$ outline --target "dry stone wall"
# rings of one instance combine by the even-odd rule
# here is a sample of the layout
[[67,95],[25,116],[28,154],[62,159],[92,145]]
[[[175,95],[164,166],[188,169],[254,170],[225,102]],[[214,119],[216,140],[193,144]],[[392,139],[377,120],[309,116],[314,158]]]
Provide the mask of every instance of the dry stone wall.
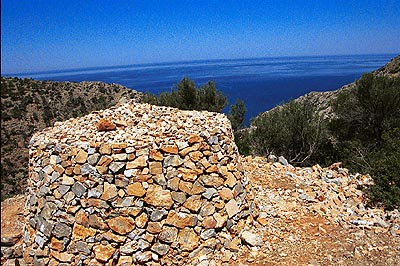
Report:
[[24,257],[26,262],[41,265],[91,265],[172,264],[193,261],[196,257],[209,255],[224,246],[224,237],[232,239],[231,233],[237,233],[233,228],[251,214],[253,206],[249,187],[232,134],[229,120],[222,114],[207,112],[187,111],[144,104],[132,103],[93,113],[84,117],[56,123],[53,127],[34,135],[30,144],[30,160],[27,196],[27,212],[24,240]]

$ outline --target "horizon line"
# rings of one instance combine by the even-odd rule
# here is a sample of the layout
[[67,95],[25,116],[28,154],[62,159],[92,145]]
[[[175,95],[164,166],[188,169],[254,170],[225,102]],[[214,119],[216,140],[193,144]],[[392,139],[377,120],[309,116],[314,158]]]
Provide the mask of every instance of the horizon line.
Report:
[[109,69],[126,68],[134,66],[156,66],[158,65],[163,66],[171,64],[183,63],[196,62],[211,62],[226,61],[249,60],[253,60],[271,58],[271,59],[280,58],[296,58],[319,57],[331,57],[354,56],[360,56],[383,55],[400,55],[400,52],[396,53],[371,53],[349,54],[336,54],[314,55],[296,55],[270,56],[250,57],[246,57],[210,59],[204,59],[184,60],[152,62],[142,63],[136,63],[120,65],[96,66],[91,66],[71,68],[60,69],[24,72],[5,73],[1,73],[2,78],[3,76],[10,77],[20,75],[24,76],[28,75],[47,74],[52,74],[73,72],[84,71],[96,70]]

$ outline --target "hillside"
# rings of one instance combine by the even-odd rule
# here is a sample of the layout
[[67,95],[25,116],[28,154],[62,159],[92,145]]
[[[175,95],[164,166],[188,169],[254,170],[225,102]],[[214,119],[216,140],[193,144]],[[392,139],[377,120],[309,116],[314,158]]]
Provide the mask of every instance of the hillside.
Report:
[[31,137],[34,132],[53,125],[57,121],[62,121],[74,117],[85,115],[93,111],[111,107],[122,101],[131,100],[138,101],[143,97],[141,93],[127,88],[117,84],[107,84],[100,82],[66,82],[38,81],[30,79],[8,78],[1,77],[1,84],[1,200],[14,195],[23,193],[25,188],[26,176],[28,168],[28,151],[27,147]]

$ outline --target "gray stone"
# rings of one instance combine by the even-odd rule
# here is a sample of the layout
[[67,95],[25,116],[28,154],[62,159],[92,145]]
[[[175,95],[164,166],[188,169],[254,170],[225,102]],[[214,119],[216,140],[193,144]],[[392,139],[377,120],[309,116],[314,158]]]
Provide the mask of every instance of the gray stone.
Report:
[[82,253],[86,255],[90,255],[91,252],[86,242],[80,241],[79,241],[75,243],[77,250]]
[[57,238],[68,237],[71,235],[72,231],[71,227],[64,223],[56,223],[53,229],[53,233]]
[[[116,186],[121,188],[121,187],[123,188],[128,186],[129,184],[129,179],[124,175],[118,175],[116,176],[115,177],[115,184]],[[130,170],[127,170],[124,172],[128,171]]]
[[139,250],[138,242],[135,240],[131,240],[133,241],[129,241],[122,246],[121,246],[119,250],[120,250],[121,254],[128,255],[130,255]]
[[57,190],[58,190],[59,193],[63,196],[69,191],[70,187],[71,186],[64,185],[60,185]]
[[78,197],[79,197],[83,196],[87,189],[82,183],[78,182],[76,182],[72,187],[71,189],[74,194]]
[[257,234],[255,234],[249,231],[243,231],[241,235],[241,239],[247,243],[248,244],[252,246],[261,246],[263,245],[263,241],[261,236]]
[[204,217],[212,215],[215,213],[215,208],[212,202],[207,202],[201,207],[200,212],[200,216]]
[[100,198],[103,192],[103,185],[98,185],[98,186],[89,190],[87,196],[89,198]]
[[163,174],[158,174],[153,176],[153,180],[158,184],[162,186],[165,186],[167,183],[165,178]]
[[270,154],[267,159],[268,162],[273,163],[274,163],[278,160],[276,156],[272,154]]
[[183,160],[181,159],[179,155],[171,155],[164,158],[163,166],[165,167],[172,166],[178,166],[182,164],[183,164]]
[[212,237],[216,236],[216,234],[215,229],[205,229],[207,230],[203,230],[200,235],[200,237],[204,240],[206,240]]
[[217,190],[214,188],[205,188],[205,192],[201,195],[205,198],[209,200],[215,195],[217,194]]
[[148,249],[151,245],[150,243],[143,239],[139,239],[138,244],[138,246],[140,250],[144,250]]
[[39,232],[38,232],[35,237],[35,243],[39,245],[39,247],[43,249],[44,245],[48,242],[48,238],[44,236],[44,235]]
[[290,165],[289,164],[287,160],[282,156],[281,155],[278,159],[278,162],[283,165],[286,166]]
[[171,194],[172,199],[176,202],[180,203],[181,204],[185,202],[186,200],[186,196],[184,192],[178,192],[172,191]]
[[114,173],[116,173],[120,170],[125,166],[125,163],[123,162],[113,162],[109,165],[109,169]]
[[95,166],[99,160],[101,156],[99,153],[95,153],[95,154],[90,155],[87,160],[90,165]]
[[218,144],[218,136],[212,136],[208,138],[208,141],[210,145],[217,144]]
[[152,252],[150,251],[143,251],[145,252],[140,252],[136,253],[134,257],[137,262],[142,264],[143,263],[150,261],[152,258]]
[[80,171],[82,175],[94,174],[97,171],[96,168],[88,163],[83,164],[80,168]]
[[158,242],[154,244],[153,244],[151,248],[151,250],[158,254],[158,255],[163,256],[167,254],[169,250],[170,246],[166,244],[163,244]]
[[53,224],[45,220],[40,224],[39,229],[39,231],[43,233],[47,238],[50,238],[51,236],[52,231],[53,227]]
[[57,205],[52,202],[45,202],[44,206],[41,212],[42,217],[48,220],[52,218],[53,214],[57,209]]
[[161,232],[159,233],[158,238],[160,241],[168,243],[174,243],[177,238],[178,233],[178,229],[174,227],[172,227],[164,226]]
[[164,209],[156,209],[152,211],[150,216],[150,220],[154,222],[160,221],[163,217],[167,215],[169,213]]

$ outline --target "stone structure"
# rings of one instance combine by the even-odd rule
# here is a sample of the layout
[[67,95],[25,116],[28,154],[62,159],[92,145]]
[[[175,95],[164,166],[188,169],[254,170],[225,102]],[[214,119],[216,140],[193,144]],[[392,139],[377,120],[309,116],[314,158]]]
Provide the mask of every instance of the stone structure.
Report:
[[232,238],[231,234],[240,234],[231,229],[246,218],[250,219],[253,207],[248,185],[233,138],[229,121],[224,115],[210,112],[187,111],[144,104],[132,103],[93,113],[84,117],[56,123],[53,128],[48,128],[33,136],[30,145],[30,160],[27,196],[27,220],[24,237],[24,257],[26,262],[41,265],[114,265],[176,263],[187,263],[199,256],[204,256],[224,246],[224,237]]

